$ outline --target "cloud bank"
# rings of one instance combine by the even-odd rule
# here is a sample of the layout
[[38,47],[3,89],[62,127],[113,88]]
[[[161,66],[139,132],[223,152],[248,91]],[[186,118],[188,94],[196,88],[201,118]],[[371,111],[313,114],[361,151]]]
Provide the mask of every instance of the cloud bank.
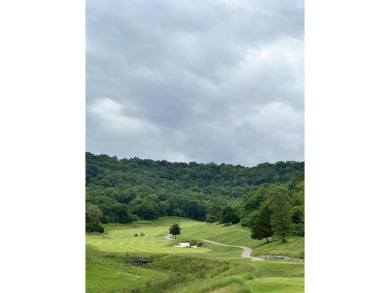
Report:
[[304,160],[304,12],[303,1],[145,1],[86,1],[86,142],[87,151],[125,157],[149,158],[158,160],[227,163],[251,166],[268,161]]

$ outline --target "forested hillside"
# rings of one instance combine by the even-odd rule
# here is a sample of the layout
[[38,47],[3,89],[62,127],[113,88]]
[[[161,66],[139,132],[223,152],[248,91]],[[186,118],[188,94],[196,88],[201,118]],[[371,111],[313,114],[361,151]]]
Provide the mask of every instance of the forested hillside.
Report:
[[242,225],[251,228],[252,232],[252,238],[261,240],[265,238],[268,243],[268,237],[272,237],[275,234],[281,235],[284,243],[286,235],[291,235],[304,236],[304,174],[301,174],[288,183],[280,185],[274,185],[267,188],[262,186],[257,190],[243,196],[240,206],[240,217]]
[[201,220],[220,221],[221,212],[223,208],[229,206],[238,214],[242,212],[243,196],[247,198],[261,187],[265,188],[277,186],[291,182],[300,175],[304,173],[304,162],[298,162],[292,161],[260,164],[255,167],[246,167],[238,165],[207,163],[176,163],[135,158],[118,160],[117,157],[111,157],[107,155],[96,155],[86,152],[86,200],[87,206],[92,212],[88,214],[91,218],[97,206],[101,211],[100,221],[104,223],[115,222],[127,223],[139,219],[156,219],[161,216],[180,216]]

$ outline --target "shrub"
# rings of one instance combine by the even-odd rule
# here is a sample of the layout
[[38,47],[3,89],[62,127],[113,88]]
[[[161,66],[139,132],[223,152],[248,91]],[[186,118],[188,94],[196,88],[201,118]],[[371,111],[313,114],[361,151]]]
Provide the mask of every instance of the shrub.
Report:
[[96,229],[97,227],[97,232],[102,233],[104,232],[104,229],[100,223],[98,223]]
[[304,223],[298,223],[296,224],[292,224],[292,235],[303,236],[304,236]]
[[86,232],[97,232],[102,233],[104,232],[104,228],[102,226],[100,222],[95,222],[97,223],[87,223],[86,226]]

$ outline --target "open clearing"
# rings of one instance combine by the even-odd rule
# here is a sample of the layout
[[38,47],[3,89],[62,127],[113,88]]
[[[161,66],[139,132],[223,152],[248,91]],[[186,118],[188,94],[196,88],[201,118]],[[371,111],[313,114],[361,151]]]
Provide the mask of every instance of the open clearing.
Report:
[[[241,248],[217,245],[203,241],[203,247],[194,249],[189,247],[177,248],[172,246],[184,241],[207,239],[222,244],[247,247],[255,251],[259,249],[269,252],[282,251],[283,244],[273,243],[273,250],[267,250],[270,245],[260,241],[250,239],[250,231],[237,225],[227,226],[206,223],[182,218],[166,217],[156,221],[141,221],[131,224],[112,224],[104,225],[105,233],[92,233],[86,235],[86,292],[240,292],[304,292],[304,262],[252,261],[247,258],[240,258],[243,252]],[[133,266],[128,264],[128,260],[133,257],[154,258],[153,264],[142,266]],[[174,223],[178,223],[182,229],[181,234],[169,241],[163,237],[168,235],[169,227]],[[294,247],[297,251],[304,248],[296,247],[299,239],[293,238]],[[144,232],[145,236],[133,237],[134,233],[139,233]]]

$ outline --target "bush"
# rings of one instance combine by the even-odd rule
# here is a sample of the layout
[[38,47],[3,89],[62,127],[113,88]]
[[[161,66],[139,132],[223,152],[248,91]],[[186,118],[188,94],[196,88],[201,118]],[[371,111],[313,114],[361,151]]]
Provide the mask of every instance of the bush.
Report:
[[292,224],[292,235],[300,236],[304,236],[304,225],[303,223],[299,223],[297,224]]
[[198,247],[201,247],[203,244],[200,240],[197,244]]
[[86,226],[86,232],[97,232],[102,233],[104,232],[104,228],[102,226],[100,222],[95,222],[97,223],[87,223]]
[[195,240],[190,240],[189,242],[190,246],[194,246],[197,245],[197,241]]
[[102,233],[104,232],[104,229],[100,223],[99,221],[96,226],[97,226],[96,229],[97,232]]

